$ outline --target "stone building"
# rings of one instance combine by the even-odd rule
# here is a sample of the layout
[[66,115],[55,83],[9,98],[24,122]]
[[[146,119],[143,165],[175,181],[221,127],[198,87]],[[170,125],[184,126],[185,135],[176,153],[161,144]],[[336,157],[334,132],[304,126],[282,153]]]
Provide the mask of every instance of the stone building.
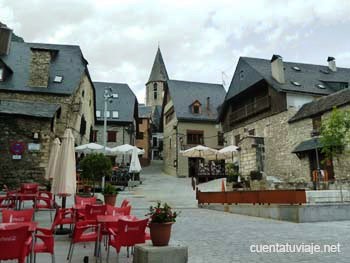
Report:
[[[319,139],[321,125],[330,115],[334,107],[335,107],[341,110],[345,109],[350,110],[350,89],[345,89],[303,105],[299,110],[289,121],[289,126],[295,135],[296,136],[304,135],[302,140],[292,151],[299,159],[304,172],[301,174],[308,182],[313,171],[317,170],[318,165],[323,170],[327,171],[328,180],[333,182],[335,178],[349,181],[350,177],[350,158],[349,154],[346,150],[335,156],[330,160],[327,160],[321,150],[322,145]],[[302,132],[306,130],[308,133]],[[316,156],[316,150],[317,152],[317,159]]]
[[[113,98],[110,99],[107,103],[107,146],[112,148],[124,144],[134,145],[136,139],[138,115],[138,102],[136,96],[127,84],[100,82],[93,82],[96,90],[96,121],[92,137],[92,141],[102,145],[104,145],[104,139],[103,135],[104,127],[104,95],[105,89],[111,90]],[[122,161],[121,158],[117,158],[118,162]]]
[[152,130],[151,132],[152,126],[152,107],[143,105],[139,105],[139,109],[138,110],[139,114],[138,117],[139,121],[138,123],[139,131],[136,142],[136,146],[139,148],[144,150],[145,152],[140,158],[140,162],[142,166],[146,166],[150,164],[151,156],[151,142]]
[[[87,67],[87,62],[84,57],[79,46],[19,42],[15,41],[8,41],[6,46],[1,45],[0,56],[0,101],[9,105],[0,113],[6,115],[5,122],[1,122],[4,128],[0,130],[0,137],[3,138],[1,147],[1,164],[7,168],[0,171],[0,178],[11,177],[17,177],[15,181],[20,181],[17,176],[21,174],[21,180],[28,178],[33,178],[33,173],[37,174],[36,177],[42,177],[48,162],[50,145],[53,138],[63,136],[65,128],[71,128],[77,145],[89,142],[95,119],[95,91]],[[9,150],[13,142],[20,144],[25,149],[20,160],[14,159]],[[24,117],[26,125],[21,125],[21,129],[15,130],[18,122],[15,118],[11,122],[7,115],[20,116],[21,121]],[[8,40],[11,40],[11,32],[6,28],[0,27],[1,40],[4,34],[9,34]],[[25,169],[25,163],[32,163],[31,169]],[[22,111],[17,114],[15,105],[19,105]],[[36,152],[30,153],[30,147],[37,147]],[[36,146],[30,145],[34,139]],[[43,118],[41,112],[46,112]],[[6,112],[12,108],[12,112]]]
[[151,107],[152,113],[150,122],[151,124],[150,134],[149,135],[151,143],[151,150],[150,159],[161,159],[163,147],[163,134],[160,128],[161,118],[161,109],[163,101],[165,85],[166,81],[169,79],[168,75],[162,55],[159,46],[158,48],[152,68],[149,78],[146,84],[146,106]]
[[178,152],[200,144],[215,148],[221,148],[223,144],[221,133],[221,129],[217,122],[218,114],[218,108],[224,100],[226,91],[223,86],[218,84],[214,84],[184,81],[168,80],[166,86],[162,112],[163,112],[163,126],[164,136],[163,149],[164,171],[169,174],[180,176],[192,176],[190,169],[199,161],[199,158],[190,158],[184,157]]
[[309,163],[304,159],[300,159],[292,152],[298,144],[309,138],[313,128],[300,122],[289,126],[289,121],[304,104],[348,87],[350,69],[336,67],[334,58],[328,57],[328,65],[316,65],[283,61],[282,57],[274,55],[271,60],[244,57],[240,58],[238,63],[223,105],[220,116],[226,143],[241,146],[240,159],[240,172],[244,175],[249,175],[251,171],[263,171],[269,176],[274,176],[287,181],[292,181],[298,178],[309,178],[309,169],[304,169]]

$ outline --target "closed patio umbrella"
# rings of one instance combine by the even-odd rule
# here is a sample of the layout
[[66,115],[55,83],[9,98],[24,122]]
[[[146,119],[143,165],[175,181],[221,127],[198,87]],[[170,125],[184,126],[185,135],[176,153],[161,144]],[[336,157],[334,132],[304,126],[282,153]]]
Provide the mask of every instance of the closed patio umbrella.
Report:
[[132,152],[132,155],[129,169],[129,173],[132,173],[133,175],[133,181],[134,179],[134,173],[138,173],[142,170],[139,159],[138,154],[138,148],[136,147],[135,146]]
[[53,194],[58,195],[64,196],[68,195],[75,194],[76,190],[76,166],[74,146],[74,137],[72,133],[71,129],[66,129],[63,137],[61,146],[59,152],[53,179],[53,183],[51,191]]
[[60,142],[59,138],[55,138],[55,139],[52,144],[52,147],[50,153],[48,166],[46,170],[45,178],[48,180],[52,179],[55,171],[56,169],[57,162],[60,146]]

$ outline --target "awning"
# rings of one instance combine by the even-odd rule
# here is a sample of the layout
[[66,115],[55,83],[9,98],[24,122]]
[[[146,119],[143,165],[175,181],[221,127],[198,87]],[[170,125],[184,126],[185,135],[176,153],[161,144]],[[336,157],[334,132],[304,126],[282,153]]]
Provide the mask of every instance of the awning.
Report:
[[295,148],[292,152],[293,153],[297,153],[302,152],[309,151],[317,149],[322,148],[322,145],[318,137],[314,137],[316,138],[309,139],[302,142],[296,147]]

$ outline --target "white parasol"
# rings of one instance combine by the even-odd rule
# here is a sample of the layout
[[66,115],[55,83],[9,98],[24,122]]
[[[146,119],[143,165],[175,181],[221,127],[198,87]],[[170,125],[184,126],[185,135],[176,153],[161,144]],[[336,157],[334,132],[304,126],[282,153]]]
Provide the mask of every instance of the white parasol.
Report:
[[196,146],[191,148],[180,152],[183,156],[188,157],[207,158],[205,157],[216,155],[218,151],[214,149],[205,146],[199,145]]
[[126,144],[122,145],[115,147],[111,149],[110,150],[111,153],[118,154],[122,154],[127,155],[125,154],[132,155],[134,148],[136,148],[138,156],[139,155],[141,155],[145,153],[144,150],[140,149],[135,146],[129,145],[130,144]]
[[50,153],[49,159],[48,166],[46,170],[45,178],[48,179],[48,180],[53,178],[54,173],[56,169],[57,161],[60,148],[60,142],[59,138],[55,138],[55,140],[53,141]]
[[94,143],[89,143],[87,144],[86,144],[75,147],[75,151],[81,153],[87,154],[92,153],[102,153],[109,154],[112,148],[106,147],[106,153],[105,151],[105,147],[102,145]]

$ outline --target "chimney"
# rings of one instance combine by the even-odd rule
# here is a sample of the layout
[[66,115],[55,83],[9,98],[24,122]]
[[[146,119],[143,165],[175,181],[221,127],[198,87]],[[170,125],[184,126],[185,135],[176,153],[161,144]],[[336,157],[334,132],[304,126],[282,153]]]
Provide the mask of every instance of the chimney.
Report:
[[210,97],[207,97],[207,106],[206,104],[207,112],[211,111],[210,110]]
[[270,62],[271,62],[271,68],[272,76],[277,82],[281,84],[285,83],[285,78],[283,61],[282,57],[279,55],[273,55]]
[[28,85],[31,87],[36,87],[47,88],[48,86],[51,58],[51,54],[50,50],[41,49],[35,48],[31,48],[31,59],[29,71],[30,71],[29,81]]
[[328,67],[332,72],[336,72],[337,71],[335,58],[333,57],[328,57],[327,61],[328,63]]
[[1,23],[0,24],[0,55],[8,55],[10,49],[12,34],[12,29],[9,28],[5,25]]

